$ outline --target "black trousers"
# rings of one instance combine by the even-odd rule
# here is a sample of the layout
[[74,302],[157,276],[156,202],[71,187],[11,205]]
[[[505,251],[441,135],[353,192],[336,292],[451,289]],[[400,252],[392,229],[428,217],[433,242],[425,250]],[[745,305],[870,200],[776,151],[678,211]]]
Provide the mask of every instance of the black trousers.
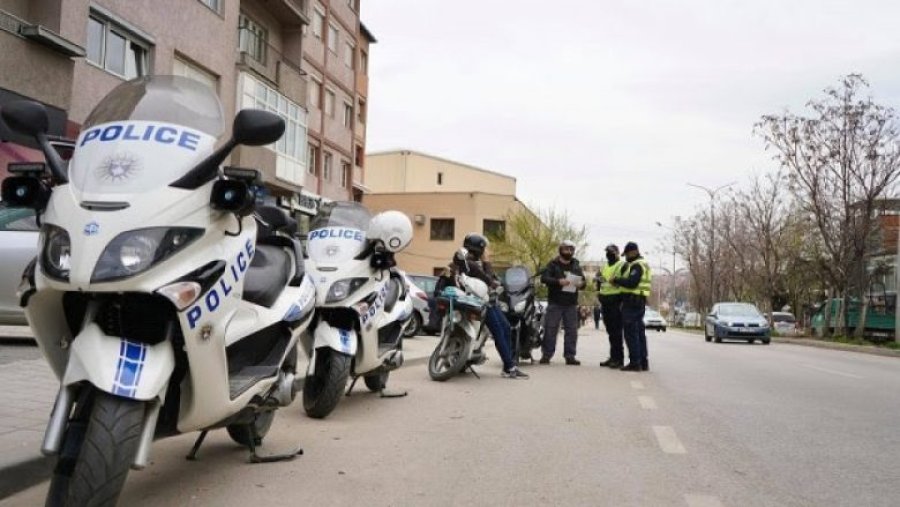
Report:
[[600,297],[602,317],[608,336],[610,351],[610,359],[619,362],[624,362],[624,334],[621,304],[622,306],[621,296],[617,295]]
[[622,312],[624,332],[629,352],[629,363],[643,366],[647,364],[648,354],[645,330],[643,320],[645,309],[645,298],[627,296],[623,299]]

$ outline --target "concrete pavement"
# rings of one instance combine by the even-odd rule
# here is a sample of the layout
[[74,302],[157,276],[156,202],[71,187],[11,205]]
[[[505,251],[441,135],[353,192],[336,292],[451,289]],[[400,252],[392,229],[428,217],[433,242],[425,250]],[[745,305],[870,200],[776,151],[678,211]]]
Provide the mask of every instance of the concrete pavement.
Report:
[[[0,499],[48,479],[55,459],[45,457],[39,452],[43,437],[59,384],[37,348],[29,343],[33,339],[28,327],[0,326],[0,340],[11,342],[0,357],[0,431]],[[434,349],[436,338],[423,336],[404,340],[405,367],[424,364]],[[305,371],[306,363],[302,362],[300,371]]]

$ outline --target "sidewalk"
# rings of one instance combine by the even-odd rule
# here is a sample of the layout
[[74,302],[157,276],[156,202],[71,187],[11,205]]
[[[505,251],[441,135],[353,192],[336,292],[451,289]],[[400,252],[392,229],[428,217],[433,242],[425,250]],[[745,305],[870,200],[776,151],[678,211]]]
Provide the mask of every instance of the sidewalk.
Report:
[[[44,359],[15,361],[0,365],[0,500],[48,479],[56,459],[44,457],[40,452],[46,426],[59,385]],[[411,339],[404,339],[404,367],[425,364],[436,344],[436,337],[419,336]],[[19,340],[23,338],[22,328],[1,326],[0,331],[0,340]],[[298,366],[301,371],[305,371],[306,363],[303,358]]]

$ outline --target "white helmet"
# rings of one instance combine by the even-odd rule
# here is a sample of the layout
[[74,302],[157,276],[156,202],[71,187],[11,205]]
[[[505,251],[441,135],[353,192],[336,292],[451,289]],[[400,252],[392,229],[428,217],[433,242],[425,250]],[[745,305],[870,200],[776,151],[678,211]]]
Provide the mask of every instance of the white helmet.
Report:
[[399,211],[392,210],[379,213],[371,219],[367,232],[367,238],[371,240],[380,240],[388,251],[393,252],[398,252],[407,246],[410,242],[413,235],[413,231],[411,222],[407,215]]

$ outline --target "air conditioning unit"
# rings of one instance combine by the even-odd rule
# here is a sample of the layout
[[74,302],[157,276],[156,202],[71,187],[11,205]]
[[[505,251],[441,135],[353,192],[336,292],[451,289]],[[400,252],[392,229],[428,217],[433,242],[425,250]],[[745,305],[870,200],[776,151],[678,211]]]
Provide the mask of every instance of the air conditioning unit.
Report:
[[426,216],[423,214],[418,214],[414,215],[414,220],[417,225],[424,225],[426,222]]

